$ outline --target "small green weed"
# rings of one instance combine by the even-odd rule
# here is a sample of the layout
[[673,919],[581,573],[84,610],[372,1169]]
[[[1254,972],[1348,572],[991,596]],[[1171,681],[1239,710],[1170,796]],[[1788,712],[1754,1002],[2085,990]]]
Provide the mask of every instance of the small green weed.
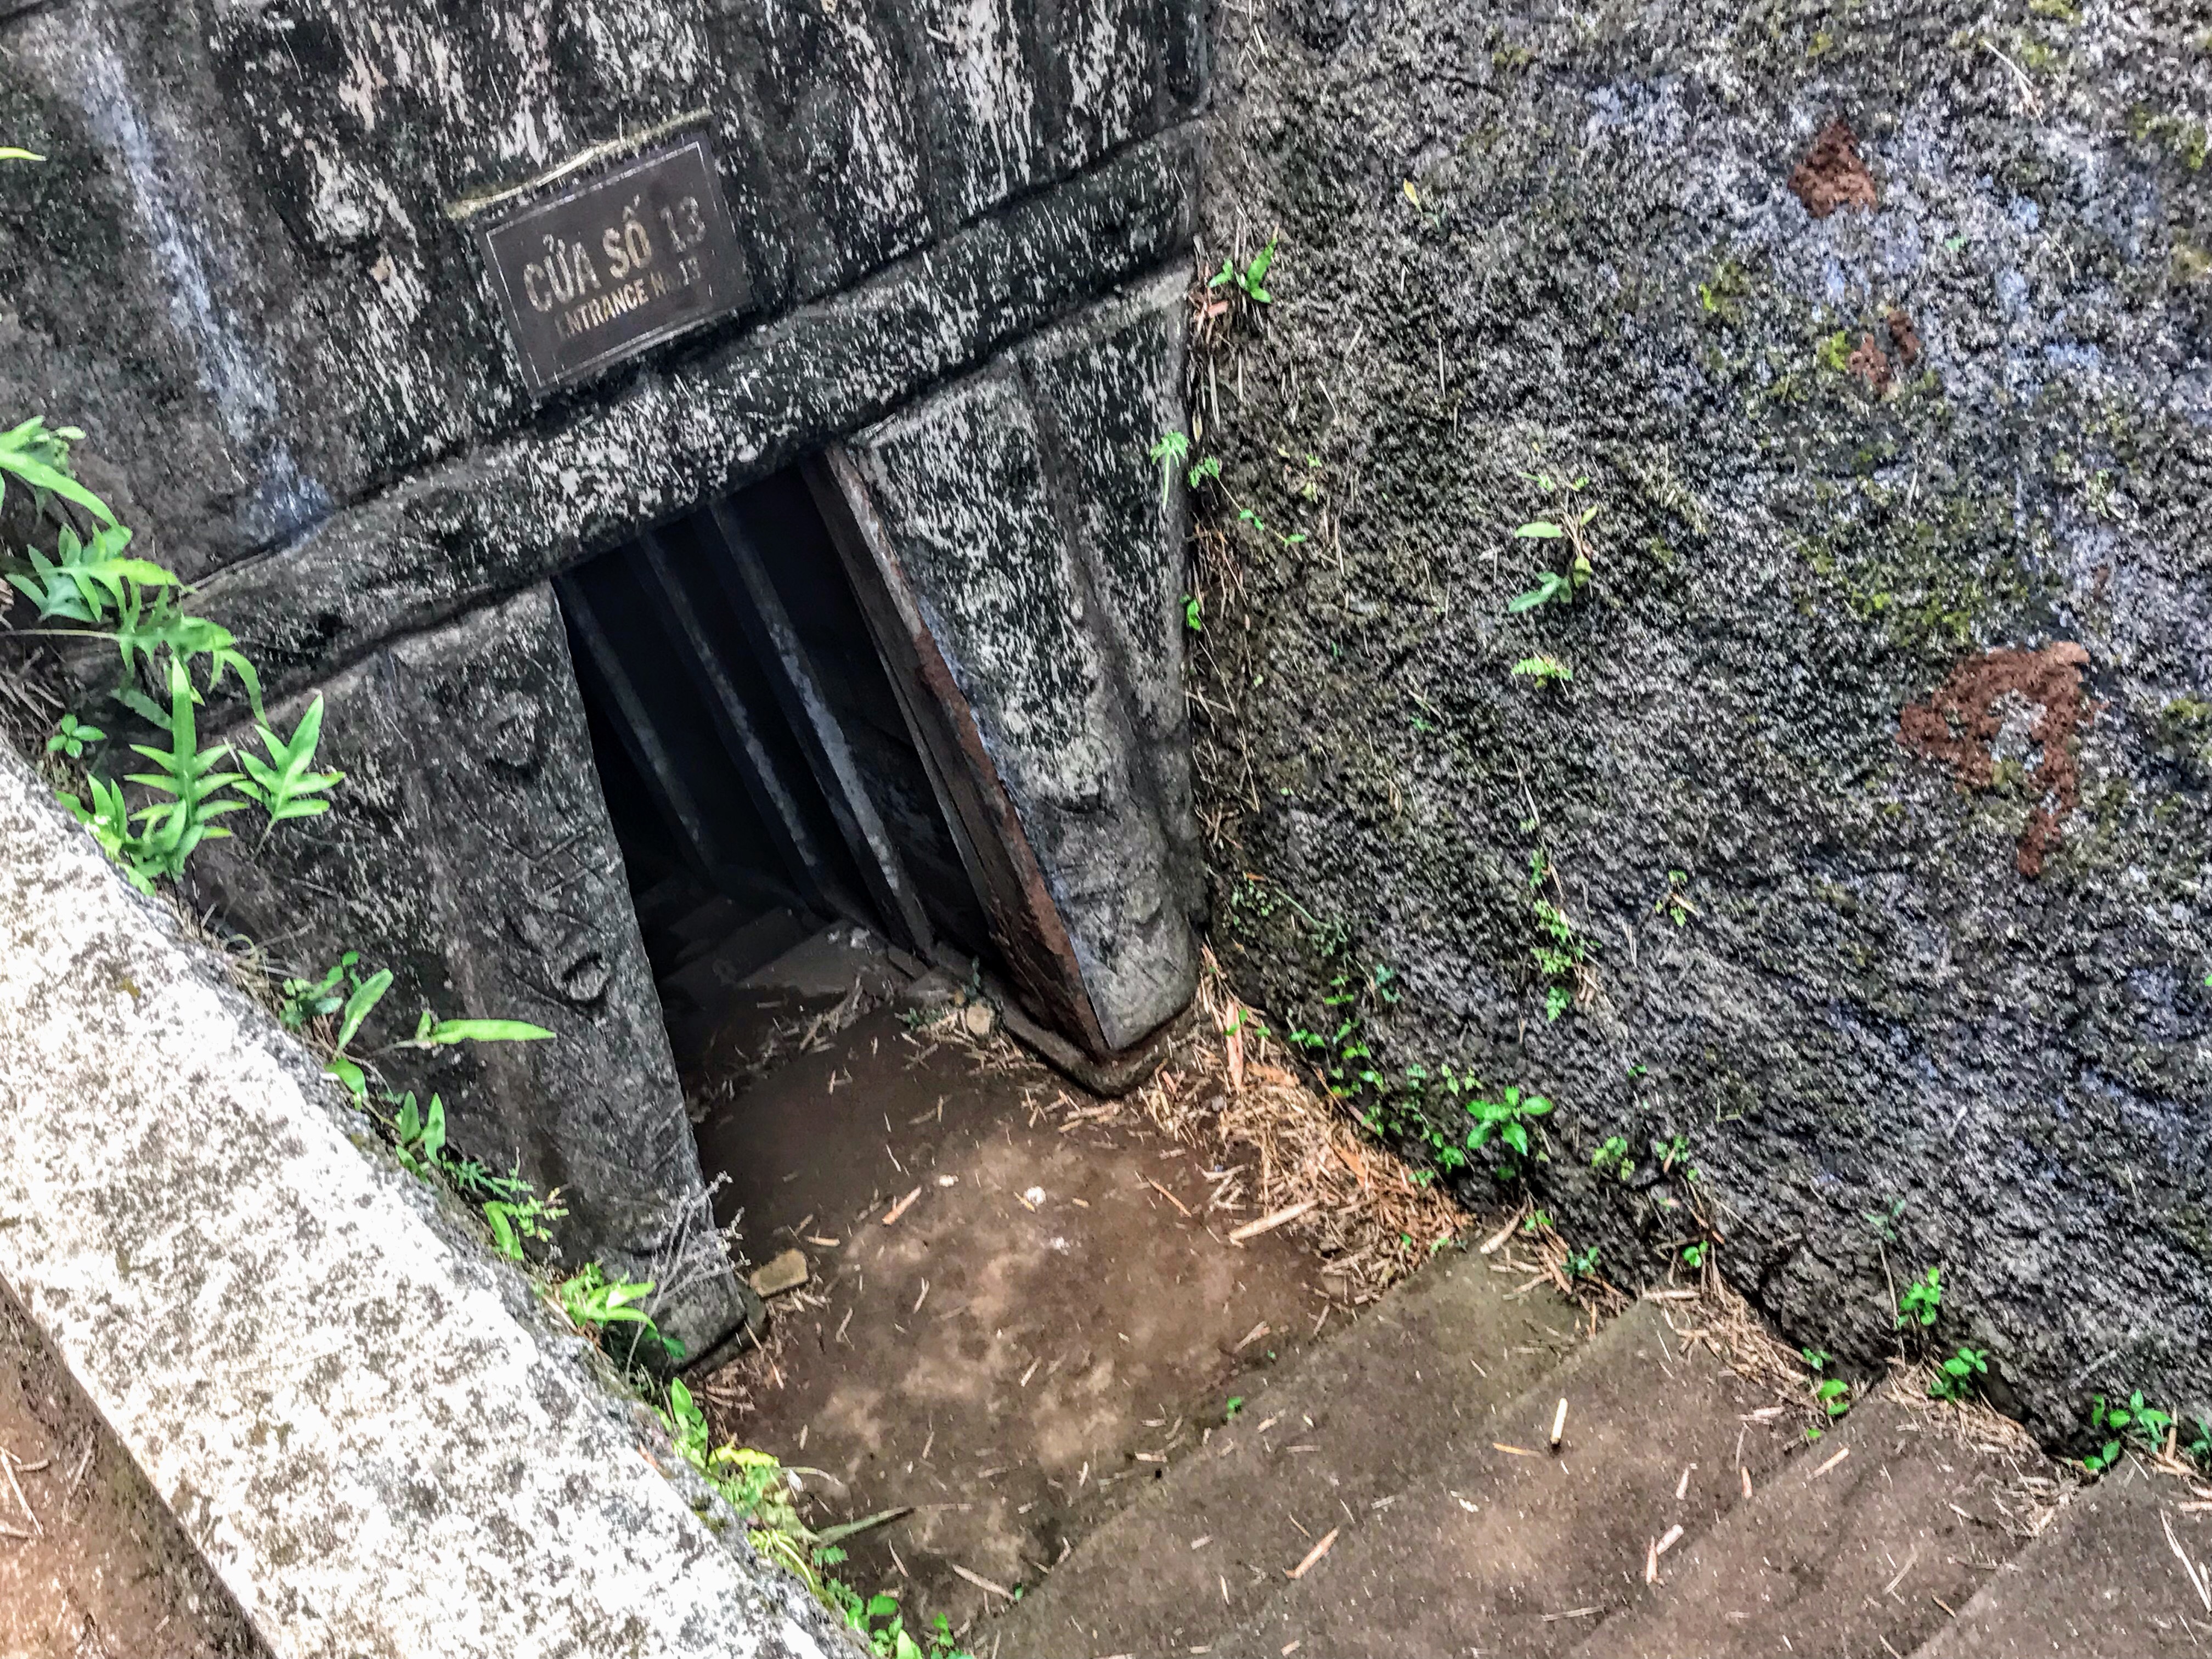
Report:
[[[325,1070],[348,1088],[358,1104],[368,1104],[367,1073],[362,1060],[349,1052],[364,1022],[389,990],[393,976],[388,969],[363,979],[356,977],[343,1006],[336,1039]],[[378,1054],[397,1050],[427,1050],[467,1042],[550,1041],[554,1033],[533,1024],[509,1019],[441,1019],[427,1008],[421,1012],[413,1037],[393,1043]]]
[[1685,1265],[1694,1269],[1702,1267],[1707,1259],[1712,1247],[1709,1242],[1697,1242],[1686,1246],[1682,1252],[1682,1260]]
[[[1801,1357],[1814,1373],[1811,1389],[1814,1400],[1831,1421],[1847,1414],[1850,1408],[1850,1384],[1843,1379],[1821,1376],[1832,1360],[1830,1353],[1823,1349],[1808,1347],[1801,1349]],[[1813,1431],[1808,1437],[1819,1438],[1818,1431]]]
[[1740,319],[1741,300],[1750,292],[1742,267],[1732,258],[1723,258],[1716,267],[1710,280],[1698,284],[1696,289],[1702,311],[1724,323],[1733,324]]
[[2127,1442],[2133,1441],[2149,1451],[2161,1449],[2176,1420],[2171,1413],[2148,1403],[2142,1390],[2134,1390],[2124,1405],[2111,1405],[2101,1393],[2094,1397],[2091,1426],[2093,1433],[2106,1437],[2098,1449],[2081,1460],[2085,1471],[2100,1474],[2118,1461]]
[[1942,1296],[1939,1268],[1931,1266],[1921,1278],[1910,1283],[1899,1297],[1895,1324],[1901,1328],[1916,1322],[1922,1328],[1933,1327],[1940,1315]]
[[1191,442],[1187,434],[1179,430],[1172,430],[1159,436],[1150,448],[1149,458],[1162,471],[1162,506],[1165,507],[1170,498],[1176,474],[1187,464]]
[[1541,541],[1564,541],[1568,557],[1565,570],[1547,568],[1539,570],[1534,586],[1515,596],[1508,604],[1509,613],[1521,614],[1556,600],[1570,600],[1591,580],[1593,568],[1586,529],[1599,510],[1595,504],[1578,507],[1573,499],[1590,482],[1586,475],[1568,481],[1541,471],[1522,475],[1547,495],[1558,495],[1561,499],[1554,517],[1537,519],[1519,526],[1513,533],[1516,538]]
[[[1303,544],[1310,538],[1304,530],[1286,534],[1274,530],[1255,510],[1241,502],[1229,489],[1223,479],[1222,463],[1218,456],[1206,456],[1188,467],[1186,480],[1194,493],[1212,483],[1225,504],[1235,513],[1237,522],[1267,536],[1285,549]],[[1151,454],[1165,469],[1188,453],[1188,441],[1178,433],[1170,433],[1156,442]]]
[[[1531,851],[1528,877],[1531,906],[1542,937],[1530,947],[1531,957],[1544,982],[1547,1021],[1555,1021],[1571,1007],[1588,1002],[1595,994],[1595,980],[1588,963],[1593,948],[1555,900],[1565,897],[1554,866],[1540,847]],[[1543,896],[1547,881],[1551,884],[1553,897]]]
[[[566,1215],[558,1190],[541,1196],[517,1168],[503,1176],[448,1148],[443,1100],[434,1094],[425,1109],[412,1091],[371,1091],[368,1060],[349,1053],[350,1046],[394,981],[388,969],[364,977],[358,972],[359,953],[348,951],[319,981],[286,980],[279,1018],[289,1030],[302,1030],[319,1019],[337,1016],[337,1024],[325,1068],[386,1133],[402,1166],[422,1179],[442,1181],[465,1201],[479,1208],[496,1253],[514,1261],[524,1262],[527,1243],[550,1244],[550,1224]],[[391,1045],[392,1049],[428,1049],[465,1042],[547,1041],[553,1033],[525,1022],[501,1019],[441,1020],[425,1009],[412,1039]]]
[[80,760],[89,747],[106,739],[106,733],[96,727],[80,722],[73,714],[64,714],[55,732],[47,739],[45,750],[51,755],[59,755],[71,761]]
[[1531,1157],[1529,1123],[1553,1110],[1553,1102],[1533,1093],[1524,1095],[1516,1085],[1508,1085],[1498,1099],[1480,1098],[1468,1103],[1464,1109],[1475,1121],[1466,1139],[1469,1151],[1480,1151],[1493,1138],[1522,1159]]
[[[555,1298],[573,1325],[608,1352],[610,1358],[625,1362],[637,1358],[641,1346],[649,1353],[656,1345],[672,1361],[682,1358],[682,1344],[661,1334],[642,1304],[656,1289],[652,1282],[611,1280],[595,1261],[554,1285]],[[605,1332],[618,1326],[629,1331],[629,1340],[620,1355],[608,1348]]]
[[337,1014],[352,991],[359,989],[360,976],[354,972],[360,960],[358,952],[348,951],[318,981],[289,978],[282,985],[283,1000],[279,1012],[280,1022],[288,1030],[299,1031],[316,1019]]
[[1607,1138],[1592,1154],[1590,1163],[1592,1168],[1602,1175],[1609,1175],[1624,1183],[1632,1179],[1638,1167],[1628,1154],[1628,1142],[1625,1136],[1616,1134]]
[[1887,1243],[1896,1243],[1899,1238],[1896,1224],[1906,1207],[1906,1200],[1900,1198],[1893,1201],[1887,1212],[1877,1211],[1863,1212],[1863,1218],[1878,1238]]
[[1655,914],[1664,914],[1679,927],[1685,926],[1690,916],[1698,914],[1696,907],[1686,896],[1689,877],[1686,872],[1671,869],[1667,872],[1667,887],[1655,906]]
[[1954,1356],[1942,1361],[1929,1387],[1931,1397],[1962,1402],[1972,1398],[1978,1388],[1977,1378],[1988,1373],[1987,1352],[1961,1346]]
[[769,1454],[729,1443],[711,1448],[711,1431],[703,1413],[683,1381],[671,1380],[660,1416],[678,1453],[739,1514],[754,1548],[792,1571],[817,1598],[844,1617],[878,1659],[969,1659],[954,1641],[949,1620],[940,1613],[919,1641],[905,1631],[899,1601],[887,1593],[864,1597],[829,1571],[848,1559],[843,1540],[903,1514],[894,1509],[818,1531],[807,1527],[799,1515],[791,1480],[799,1474],[820,1472],[789,1469]]
[[1555,1224],[1547,1211],[1539,1209],[1523,1220],[1521,1230],[1523,1234],[1534,1235],[1553,1227]]
[[1516,662],[1510,671],[1511,676],[1531,678],[1540,687],[1561,686],[1571,682],[1574,677],[1572,667],[1552,656],[1540,653],[1523,658]]
[[443,1103],[435,1094],[425,1110],[411,1091],[398,1098],[392,1115],[379,1118],[391,1134],[395,1156],[403,1166],[422,1179],[441,1179],[464,1199],[480,1206],[495,1252],[512,1261],[524,1261],[526,1243],[551,1244],[550,1223],[566,1216],[558,1190],[541,1197],[516,1168],[505,1176],[489,1170],[477,1159],[460,1158],[448,1149]]
[[1276,258],[1280,238],[1274,236],[1241,268],[1231,258],[1225,257],[1220,270],[1207,282],[1209,290],[1231,285],[1253,306],[1272,305],[1273,296],[1263,284]]
[[1595,1276],[1601,1251],[1599,1246],[1593,1245],[1571,1254],[1567,1263],[1571,1278],[1578,1279]]
[[1224,1404],[1223,1417],[1224,1424],[1234,1420],[1243,1407],[1245,1401],[1242,1396],[1231,1396]]

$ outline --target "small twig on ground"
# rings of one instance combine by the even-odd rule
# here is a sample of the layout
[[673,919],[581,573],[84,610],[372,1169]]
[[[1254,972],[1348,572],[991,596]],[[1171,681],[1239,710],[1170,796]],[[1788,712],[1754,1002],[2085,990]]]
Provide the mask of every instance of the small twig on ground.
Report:
[[[23,1491],[16,1474],[17,1461],[6,1449],[0,1449],[0,1469],[4,1469],[9,1486],[19,1505],[33,1528],[34,1536],[44,1537],[44,1528]],[[45,1467],[43,1461],[39,1467]]]
[[1316,1543],[1295,1568],[1286,1570],[1285,1577],[1293,1581],[1300,1579],[1328,1553],[1340,1535],[1341,1528],[1333,1528]]
[[963,1565],[956,1563],[951,1564],[953,1573],[966,1582],[988,1593],[1011,1602],[1016,1599],[1012,1591],[982,1577]]

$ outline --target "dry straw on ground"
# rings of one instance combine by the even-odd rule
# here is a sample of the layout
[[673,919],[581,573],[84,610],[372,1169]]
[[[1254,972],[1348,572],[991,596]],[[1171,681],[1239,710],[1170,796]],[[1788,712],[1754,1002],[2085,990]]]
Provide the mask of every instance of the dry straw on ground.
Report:
[[1305,1082],[1255,1014],[1232,994],[1209,951],[1201,981],[1195,1026],[1156,1078],[1125,1102],[1082,1108],[1087,1112],[1137,1113],[1170,1139],[1202,1151],[1222,1172],[1200,1217],[1225,1231],[1304,1203],[1311,1206],[1279,1227],[1315,1250],[1347,1301],[1368,1302],[1470,1226],[1470,1218],[1443,1188],[1365,1138],[1340,1105]]

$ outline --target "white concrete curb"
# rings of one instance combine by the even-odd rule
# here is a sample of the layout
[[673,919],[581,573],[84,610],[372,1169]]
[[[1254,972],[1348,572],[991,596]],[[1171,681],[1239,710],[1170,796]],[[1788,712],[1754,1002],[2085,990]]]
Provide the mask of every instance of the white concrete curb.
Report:
[[466,1238],[422,1188],[384,1160],[307,1056],[137,896],[14,756],[0,754],[0,1272],[280,1659],[590,1659],[664,1656],[812,1656],[852,1652],[834,1620],[790,1579],[721,1542],[646,1457],[635,1412],[608,1393],[580,1351],[532,1310],[524,1282]]

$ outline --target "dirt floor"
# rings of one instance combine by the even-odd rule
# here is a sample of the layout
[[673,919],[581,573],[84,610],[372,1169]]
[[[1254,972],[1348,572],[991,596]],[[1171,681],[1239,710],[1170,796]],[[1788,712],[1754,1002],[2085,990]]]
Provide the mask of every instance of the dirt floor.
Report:
[[11,1297],[0,1289],[0,1659],[260,1659],[265,1651],[145,1480],[73,1384]]
[[[1224,1421],[1244,1376],[1286,1361],[1348,1316],[1340,1285],[1324,1285],[1318,1257],[1284,1231],[1237,1242],[1229,1235],[1258,1216],[1249,1184],[1146,1125],[1139,1113],[1087,1097],[998,1036],[978,1042],[954,1019],[920,1031],[894,1000],[711,1109],[699,1128],[703,1163],[732,1176],[723,1192],[756,1262],[794,1246],[809,1258],[811,1283],[774,1299],[771,1342],[704,1383],[718,1433],[808,1468],[825,1522],[912,1505],[911,1514],[852,1540],[848,1580],[962,1621],[1048,1566]],[[786,1017],[817,1018],[835,998],[791,1003]]]

